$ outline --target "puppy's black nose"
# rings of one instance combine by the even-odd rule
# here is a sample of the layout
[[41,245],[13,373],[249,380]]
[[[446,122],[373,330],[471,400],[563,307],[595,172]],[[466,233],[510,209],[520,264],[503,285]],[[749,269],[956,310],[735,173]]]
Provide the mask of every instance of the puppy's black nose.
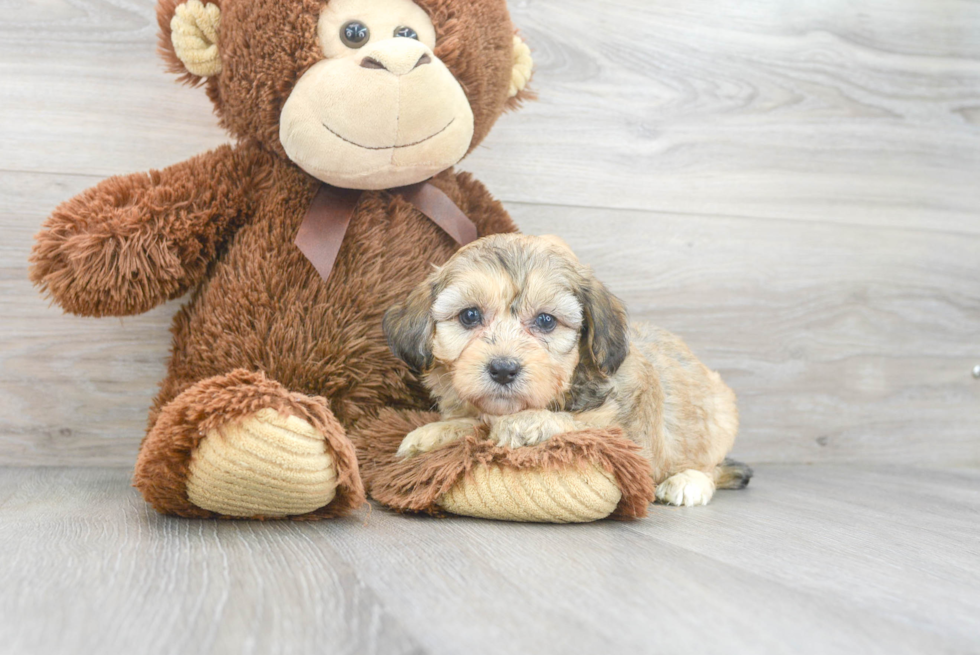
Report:
[[487,368],[490,377],[497,383],[504,386],[511,384],[517,378],[521,371],[521,366],[518,360],[510,358],[498,358],[491,361]]

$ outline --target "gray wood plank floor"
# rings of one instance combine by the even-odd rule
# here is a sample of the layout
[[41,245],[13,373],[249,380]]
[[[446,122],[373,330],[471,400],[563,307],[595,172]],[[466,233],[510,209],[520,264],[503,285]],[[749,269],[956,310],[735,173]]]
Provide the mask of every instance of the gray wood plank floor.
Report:
[[762,466],[747,491],[720,493],[708,508],[651,507],[651,517],[633,523],[605,522],[581,526],[545,526],[399,516],[374,507],[345,520],[311,523],[189,521],[155,515],[128,485],[128,469],[0,468],[0,651],[14,655],[61,653],[567,653],[980,653],[980,470],[919,470],[901,466]]

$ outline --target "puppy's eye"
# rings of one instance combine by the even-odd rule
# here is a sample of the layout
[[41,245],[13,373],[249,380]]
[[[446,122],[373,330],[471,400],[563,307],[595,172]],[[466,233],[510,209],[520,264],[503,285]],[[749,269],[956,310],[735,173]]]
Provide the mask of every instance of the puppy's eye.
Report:
[[365,45],[368,41],[370,37],[370,32],[367,26],[360,21],[354,20],[347,23],[340,29],[340,36],[343,43],[350,48],[359,48]]
[[557,321],[555,317],[546,313],[540,313],[535,320],[535,325],[540,331],[545,333],[553,331],[557,325]]
[[418,40],[418,35],[416,31],[412,28],[407,26],[401,26],[396,28],[394,32],[394,37],[403,37]]
[[459,320],[462,325],[467,328],[473,328],[481,324],[483,316],[479,309],[475,307],[471,307],[460,312],[459,316]]

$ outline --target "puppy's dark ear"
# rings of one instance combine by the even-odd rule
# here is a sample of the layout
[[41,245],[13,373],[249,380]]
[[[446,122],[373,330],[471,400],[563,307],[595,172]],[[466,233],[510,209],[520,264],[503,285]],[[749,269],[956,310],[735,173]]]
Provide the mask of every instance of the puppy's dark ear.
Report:
[[422,372],[431,366],[433,357],[431,347],[434,325],[430,312],[432,301],[432,286],[427,282],[416,288],[404,302],[393,306],[386,311],[383,320],[383,330],[389,346],[394,355],[406,363],[416,372]]
[[583,323],[580,347],[581,361],[608,376],[615,373],[628,355],[629,349],[628,321],[624,304],[597,280],[590,276],[583,282],[580,292],[580,300],[583,306]]

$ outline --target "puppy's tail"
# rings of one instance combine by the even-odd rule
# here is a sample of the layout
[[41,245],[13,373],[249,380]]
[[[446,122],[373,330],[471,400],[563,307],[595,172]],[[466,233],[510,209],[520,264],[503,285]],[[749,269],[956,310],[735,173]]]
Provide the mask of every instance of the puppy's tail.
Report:
[[753,470],[750,466],[727,457],[721,464],[716,467],[714,474],[714,481],[717,489],[742,489],[746,487],[753,475]]

